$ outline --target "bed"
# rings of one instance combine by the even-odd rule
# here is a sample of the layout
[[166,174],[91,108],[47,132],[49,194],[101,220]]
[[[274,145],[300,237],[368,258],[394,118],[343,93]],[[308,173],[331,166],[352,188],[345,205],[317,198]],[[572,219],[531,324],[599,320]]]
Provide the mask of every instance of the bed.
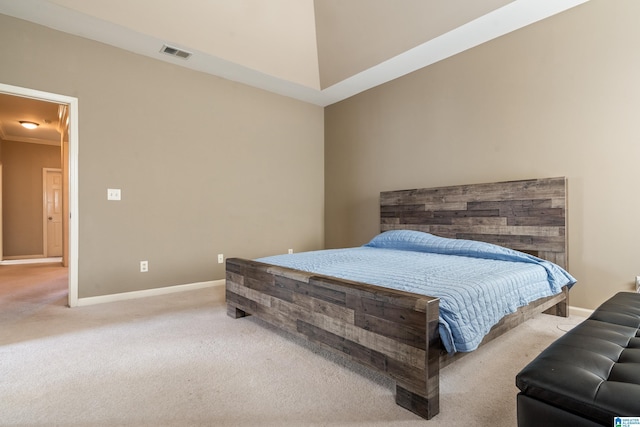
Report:
[[[275,326],[388,376],[396,383],[396,403],[426,419],[430,419],[439,412],[439,370],[467,352],[452,352],[442,335],[441,299],[435,296],[382,287],[377,285],[255,260],[231,258],[226,263],[226,294],[228,315],[235,318],[254,315]],[[567,269],[566,240],[566,179],[562,177],[423,189],[382,192],[380,196],[380,236],[392,235],[384,232],[399,233],[423,232],[436,237],[486,243],[519,251],[525,256],[549,261],[563,269]],[[495,323],[481,340],[480,346],[541,312],[562,316],[567,316],[569,283],[554,294],[536,299],[505,316]]]

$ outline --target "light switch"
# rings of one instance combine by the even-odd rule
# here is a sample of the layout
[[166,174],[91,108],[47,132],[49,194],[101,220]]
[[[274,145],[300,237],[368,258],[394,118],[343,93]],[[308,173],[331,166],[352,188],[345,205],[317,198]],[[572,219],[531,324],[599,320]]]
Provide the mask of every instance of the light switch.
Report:
[[121,190],[119,189],[108,189],[107,192],[107,199],[110,200],[121,200]]

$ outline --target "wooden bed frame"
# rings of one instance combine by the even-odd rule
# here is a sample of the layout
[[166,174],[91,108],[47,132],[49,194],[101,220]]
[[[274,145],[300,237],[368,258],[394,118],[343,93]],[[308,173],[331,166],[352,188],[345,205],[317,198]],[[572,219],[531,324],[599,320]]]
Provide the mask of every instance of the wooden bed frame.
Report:
[[[281,267],[249,260],[233,258],[226,262],[226,294],[228,315],[235,318],[254,315],[280,328],[382,373],[395,381],[397,404],[429,420],[439,412],[439,370],[466,353],[448,354],[443,348],[438,331],[438,298],[405,292]],[[410,229],[428,232],[439,236],[486,241],[536,255],[566,268],[566,178],[541,179],[411,190],[382,192],[380,198],[381,231],[396,229]],[[483,340],[483,344],[541,312],[567,317],[568,293],[566,287],[561,294],[536,301],[501,320]]]

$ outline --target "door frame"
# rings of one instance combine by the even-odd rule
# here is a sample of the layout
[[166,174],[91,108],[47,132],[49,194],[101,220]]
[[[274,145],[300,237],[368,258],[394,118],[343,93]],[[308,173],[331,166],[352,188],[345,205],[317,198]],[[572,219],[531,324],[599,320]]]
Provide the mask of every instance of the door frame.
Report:
[[78,150],[79,146],[78,125],[78,98],[0,83],[0,93],[30,98],[67,105],[69,112],[69,133],[68,166],[69,222],[69,226],[66,237],[69,243],[68,276],[68,307],[76,307],[78,303],[78,279],[79,239],[78,178]]
[[3,174],[2,163],[0,160],[0,263],[3,259],[3,203],[2,205],[3,197],[3,193],[2,189],[3,181]]

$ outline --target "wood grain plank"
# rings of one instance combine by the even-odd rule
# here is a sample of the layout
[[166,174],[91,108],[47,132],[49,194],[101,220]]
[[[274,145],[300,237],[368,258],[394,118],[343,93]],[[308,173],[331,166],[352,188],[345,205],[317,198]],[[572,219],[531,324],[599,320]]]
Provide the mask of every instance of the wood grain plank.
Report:
[[[445,237],[478,240],[496,244],[529,253],[542,253],[553,259],[565,261],[560,265],[566,268],[566,178],[560,177],[506,182],[382,192],[380,196],[381,222],[380,227],[381,231],[404,229],[422,231]],[[405,211],[398,207],[406,204],[412,207]],[[418,209],[422,205],[426,208]]]
[[348,323],[355,324],[355,314],[353,310],[321,300],[311,297],[302,296],[296,293],[293,296],[293,303],[308,311],[317,312]]
[[266,294],[262,292],[242,285],[233,281],[227,280],[226,283],[226,291],[227,299],[229,299],[229,295],[237,295],[265,306],[271,306],[271,297],[269,293]]
[[292,319],[296,319],[304,321],[326,331],[367,347],[413,367],[424,370],[424,350],[396,341],[392,339],[361,328],[356,325],[318,313],[312,313],[294,304],[291,304],[281,300],[271,300],[272,307]]
[[361,313],[355,314],[354,324],[363,329],[392,339],[399,342],[424,350],[426,350],[426,334],[424,330],[417,329],[410,326],[402,326],[395,322],[378,317]]
[[297,323],[298,332],[306,336],[310,341],[338,351],[345,355],[350,359],[376,370],[387,375],[393,379],[404,384],[411,384],[412,388],[417,389],[425,389],[425,377],[422,370],[413,366],[403,363],[375,350],[341,336],[334,334],[316,326],[299,320]]

